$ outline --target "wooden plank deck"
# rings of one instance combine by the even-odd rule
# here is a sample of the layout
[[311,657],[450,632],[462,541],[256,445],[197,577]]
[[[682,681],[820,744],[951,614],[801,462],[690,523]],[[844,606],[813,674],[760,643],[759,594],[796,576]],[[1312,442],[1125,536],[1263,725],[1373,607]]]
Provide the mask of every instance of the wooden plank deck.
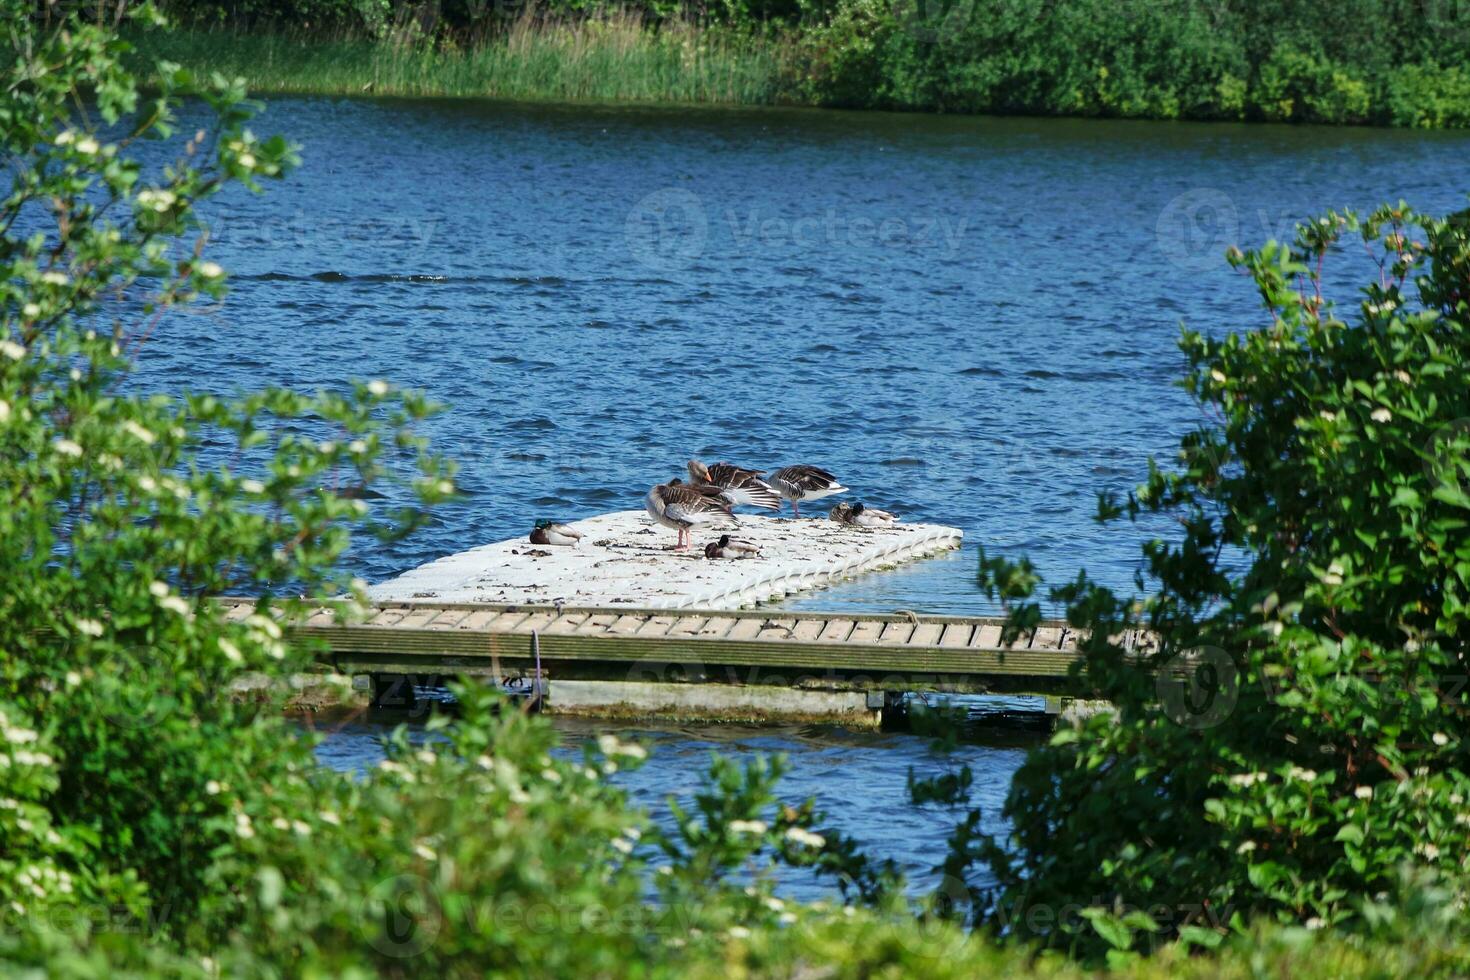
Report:
[[[317,610],[306,619],[283,624],[291,637],[321,645],[323,661],[344,673],[498,676],[535,667],[536,654],[550,677],[608,680],[662,673],[688,678],[779,684],[831,690],[919,690],[1087,695],[1088,691],[1072,669],[1078,662],[1077,632],[1058,622],[1047,622],[1004,647],[1000,619],[876,614],[614,608],[564,608],[548,606],[386,602],[373,606],[361,622],[337,624]],[[229,619],[241,618],[253,605],[254,599],[224,599]]]

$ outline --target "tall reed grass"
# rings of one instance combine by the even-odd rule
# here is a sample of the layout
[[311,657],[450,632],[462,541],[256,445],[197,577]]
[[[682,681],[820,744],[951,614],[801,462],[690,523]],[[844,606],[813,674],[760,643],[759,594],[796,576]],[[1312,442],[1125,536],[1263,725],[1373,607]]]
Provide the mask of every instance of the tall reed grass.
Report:
[[617,10],[573,21],[556,19],[528,10],[497,36],[471,48],[436,47],[428,43],[214,30],[177,30],[132,36],[141,60],[166,59],[193,69],[243,77],[252,92],[269,93],[483,97],[533,101],[769,104],[790,100],[786,79],[795,56],[795,38],[778,35],[757,38],[731,31],[705,28],[683,21],[667,21],[655,27],[635,13]]

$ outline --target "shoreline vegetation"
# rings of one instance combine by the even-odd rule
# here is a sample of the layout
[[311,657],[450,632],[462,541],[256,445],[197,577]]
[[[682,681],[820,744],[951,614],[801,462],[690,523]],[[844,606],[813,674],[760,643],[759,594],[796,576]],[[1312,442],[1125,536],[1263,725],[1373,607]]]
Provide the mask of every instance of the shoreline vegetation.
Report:
[[728,0],[720,14],[693,15],[678,9],[579,3],[515,8],[439,4],[394,15],[342,0],[260,0],[243,8],[180,0],[170,6],[176,29],[128,33],[140,69],[162,58],[196,72],[241,77],[253,93],[487,98],[520,101],[774,105],[973,114],[1288,122],[1433,128],[1470,127],[1470,14],[1455,6],[1380,0],[1284,3],[1187,0],[1056,0],[1039,6],[1012,0],[898,0],[834,0],[783,10],[749,0]]

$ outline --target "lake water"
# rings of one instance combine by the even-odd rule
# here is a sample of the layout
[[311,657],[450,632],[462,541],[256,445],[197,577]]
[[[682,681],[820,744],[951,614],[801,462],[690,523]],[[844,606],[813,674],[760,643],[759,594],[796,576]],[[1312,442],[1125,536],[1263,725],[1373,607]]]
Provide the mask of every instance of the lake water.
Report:
[[[413,540],[355,551],[354,570],[376,581],[453,551],[524,533],[537,516],[563,518],[639,506],[648,487],[679,473],[690,456],[764,468],[805,461],[829,467],[863,500],[916,519],[963,527],[965,551],[793,600],[790,607],[975,613],[991,611],[974,589],[975,548],[1026,555],[1053,581],[1084,567],[1097,579],[1128,588],[1142,539],[1168,526],[1099,528],[1091,519],[1096,490],[1130,488],[1201,416],[1177,387],[1179,322],[1217,333],[1261,324],[1250,280],[1223,264],[1223,249],[1290,235],[1294,221],[1334,205],[1364,208],[1401,197],[1428,211],[1464,207],[1470,135],[1345,129],[946,117],[805,111],[523,107],[444,101],[273,100],[255,128],[301,142],[304,167],[260,198],[238,193],[212,203],[213,256],[232,272],[232,295],[218,311],[170,319],[144,354],[143,381],[222,390],[273,383],[311,388],[376,376],[424,389],[451,407],[430,426],[438,446],[460,462],[464,497]],[[933,862],[948,819],[902,807],[905,775],[939,765],[920,738],[792,730],[648,729],[660,749],[633,782],[640,799],[685,792],[708,747],[791,752],[795,766],[787,792],[827,800],[843,828],[916,868]],[[1021,750],[992,743],[967,747],[991,824]],[[338,732],[323,754],[332,765],[370,764],[380,726]]]

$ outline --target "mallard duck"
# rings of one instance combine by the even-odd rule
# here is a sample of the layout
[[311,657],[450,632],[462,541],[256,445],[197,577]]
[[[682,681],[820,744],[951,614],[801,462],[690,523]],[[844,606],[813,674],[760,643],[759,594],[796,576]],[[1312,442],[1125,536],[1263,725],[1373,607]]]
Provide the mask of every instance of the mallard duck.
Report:
[[575,547],[582,536],[582,533],[567,525],[547,519],[537,519],[529,537],[531,543],[541,545]]
[[717,541],[708,543],[704,550],[705,556],[712,559],[727,558],[733,559],[758,557],[760,553],[759,547],[750,542],[732,538],[726,533]]
[[899,522],[899,518],[888,512],[868,507],[860,502],[848,503],[844,502],[834,506],[829,513],[832,520],[844,524],[868,528],[890,527]]
[[692,527],[709,522],[721,515],[734,521],[730,506],[717,488],[700,488],[683,484],[681,480],[675,479],[666,484],[657,485],[650,490],[646,498],[646,510],[657,523],[677,531],[679,536],[674,550],[683,550],[689,548],[688,533]]
[[899,522],[899,518],[892,513],[874,508],[870,508],[861,502],[854,502],[850,509],[852,523],[862,527],[890,527]]
[[712,486],[721,490],[725,499],[733,505],[745,505],[772,510],[779,510],[781,498],[775,490],[762,479],[763,472],[743,469],[723,462],[708,466],[697,460],[690,460],[687,465],[693,483],[697,486]]
[[799,502],[804,499],[815,500],[847,491],[831,473],[812,465],[795,465],[779,469],[772,473],[769,482],[781,497],[791,501],[793,509],[793,516],[799,517]]

